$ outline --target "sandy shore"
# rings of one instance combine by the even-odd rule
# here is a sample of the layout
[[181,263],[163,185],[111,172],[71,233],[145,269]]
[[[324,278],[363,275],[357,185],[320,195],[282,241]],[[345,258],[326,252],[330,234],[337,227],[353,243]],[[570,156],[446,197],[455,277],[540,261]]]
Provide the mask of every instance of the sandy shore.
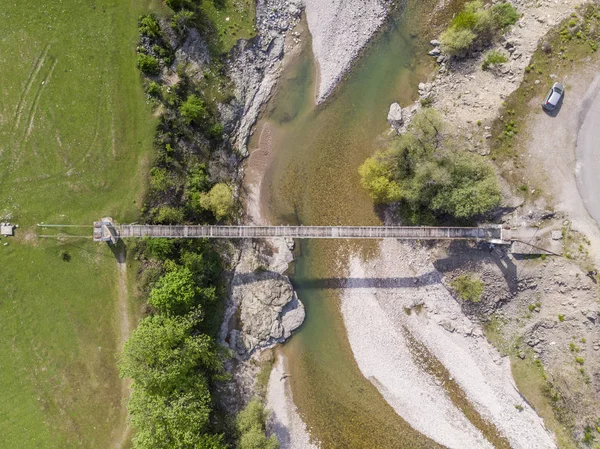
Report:
[[319,68],[319,85],[317,95],[317,103],[322,102],[330,95],[342,77],[347,72],[362,49],[369,41],[384,22],[388,13],[387,0],[305,0],[305,8],[308,25],[313,41],[313,53]]
[[[381,243],[381,254],[377,259],[365,263],[357,257],[351,257],[347,286],[342,293],[341,308],[353,353],[363,375],[372,381],[393,408],[417,430],[449,448],[488,448],[493,447],[449,399],[442,383],[433,378],[416,364],[408,349],[405,330],[409,332],[429,350],[446,368],[481,416],[496,427],[508,440],[514,449],[548,449],[557,447],[553,437],[546,429],[542,420],[519,394],[511,374],[509,360],[500,356],[484,337],[480,329],[463,314],[459,305],[440,282],[441,276],[432,265],[427,251],[417,246],[396,241],[386,241]],[[421,311],[408,314],[405,309],[422,303]]]
[[320,447],[310,441],[310,436],[305,424],[298,414],[296,407],[293,402],[291,390],[285,370],[285,362],[282,353],[278,354],[276,363],[271,373],[268,385],[267,402],[267,408],[272,412],[268,422],[269,431],[276,435],[280,443],[280,449],[317,449]]

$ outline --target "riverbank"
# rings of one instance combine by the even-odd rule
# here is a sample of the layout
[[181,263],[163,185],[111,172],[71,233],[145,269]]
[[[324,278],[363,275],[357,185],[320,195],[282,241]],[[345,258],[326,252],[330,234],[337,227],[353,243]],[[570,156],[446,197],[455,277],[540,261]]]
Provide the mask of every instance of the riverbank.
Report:
[[[365,261],[358,255],[351,256],[346,284],[342,293],[341,308],[353,353],[363,375],[372,382],[400,416],[404,418],[416,429],[448,448],[491,448],[495,431],[507,439],[513,449],[547,449],[557,447],[542,420],[520,395],[512,378],[509,359],[502,357],[487,341],[480,326],[464,315],[459,304],[448,291],[442,282],[443,275],[431,263],[436,260],[426,247],[394,241],[385,241],[380,244],[378,257]],[[482,426],[454,396],[450,388],[461,389],[477,414],[494,428]],[[433,373],[427,369],[428,358],[436,358],[444,367],[443,372]],[[415,353],[414,341],[426,348]]]

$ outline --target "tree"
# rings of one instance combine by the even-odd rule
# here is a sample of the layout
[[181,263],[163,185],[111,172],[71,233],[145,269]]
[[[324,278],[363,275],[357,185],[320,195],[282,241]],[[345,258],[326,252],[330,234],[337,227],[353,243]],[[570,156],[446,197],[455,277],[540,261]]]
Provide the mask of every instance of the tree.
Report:
[[166,224],[177,224],[183,222],[184,218],[184,212],[180,209],[170,206],[162,206],[158,208],[155,220],[157,223]]
[[222,183],[218,183],[213,186],[209,192],[202,192],[194,196],[192,201],[194,206],[202,210],[207,210],[213,213],[213,214],[218,221],[231,216],[235,209],[235,205],[233,193],[233,189],[228,184]]
[[153,395],[169,395],[178,389],[182,389],[194,383],[208,373],[220,373],[222,369],[222,363],[216,352],[214,344],[210,337],[202,334],[192,335],[192,331],[195,325],[192,317],[155,315],[143,319],[126,343],[119,364],[120,376],[134,379],[136,386]]
[[156,19],[151,15],[145,15],[140,17],[139,22],[139,32],[143,35],[153,38],[159,37],[161,33],[160,27]]
[[388,203],[392,203],[402,199],[402,192],[400,187],[397,183],[390,179],[392,169],[383,159],[382,154],[367,159],[359,168],[359,173],[361,177],[361,184],[367,191],[369,195],[376,204]]
[[187,313],[197,302],[197,296],[198,290],[192,273],[189,268],[173,264],[158,282],[157,286],[152,289],[149,296],[148,303],[157,309],[160,313],[170,314]]
[[238,414],[236,421],[236,427],[239,433],[239,438],[238,449],[279,449],[279,443],[276,437],[273,435],[267,439],[265,433],[265,428],[266,414],[263,406],[259,399],[255,398],[248,405],[245,409]]
[[444,124],[439,114],[434,109],[422,109],[414,118],[407,132],[395,142],[390,150],[379,152],[367,160],[359,169],[362,184],[375,203],[385,204],[400,201],[409,207],[411,216],[425,218],[430,221],[434,212],[438,215],[450,215],[457,218],[466,219],[486,212],[497,206],[502,199],[494,170],[491,166],[478,156],[465,154],[453,148],[452,142],[444,133]]
[[182,117],[183,117],[187,124],[193,123],[198,124],[204,119],[206,115],[206,111],[203,100],[199,96],[192,94],[181,104],[180,109],[180,113]]
[[208,427],[211,410],[211,398],[206,382],[199,379],[191,387],[183,391],[177,390],[167,395],[151,394],[135,384],[128,407],[132,423],[136,429],[133,441],[135,449],[227,449],[222,436],[208,433]]

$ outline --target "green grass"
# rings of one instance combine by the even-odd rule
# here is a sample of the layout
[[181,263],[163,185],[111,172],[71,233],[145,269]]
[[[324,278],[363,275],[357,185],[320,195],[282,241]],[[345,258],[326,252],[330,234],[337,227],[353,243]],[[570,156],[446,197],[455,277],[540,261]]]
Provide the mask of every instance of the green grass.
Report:
[[[65,243],[35,239],[36,222],[88,224],[99,217],[108,214],[123,222],[137,217],[154,135],[154,121],[145,100],[135,62],[138,15],[152,7],[150,0],[111,0],[46,2],[24,1],[5,3],[0,11],[0,23],[3,33],[0,43],[0,196],[0,217],[21,224],[17,237],[0,247],[2,266],[0,273],[0,361],[0,420],[1,446],[9,448],[106,448],[114,446],[123,425],[120,385],[115,365],[119,318],[116,304],[117,282],[115,261],[109,249],[86,240],[69,240]],[[71,261],[62,261],[61,250],[69,251]]]
[[215,28],[216,33],[219,39],[220,50],[224,52],[230,51],[235,45],[239,39],[247,39],[255,36],[255,8],[256,4],[255,0],[224,0],[224,6],[219,8],[216,7],[213,1],[204,0],[201,4],[201,8]]

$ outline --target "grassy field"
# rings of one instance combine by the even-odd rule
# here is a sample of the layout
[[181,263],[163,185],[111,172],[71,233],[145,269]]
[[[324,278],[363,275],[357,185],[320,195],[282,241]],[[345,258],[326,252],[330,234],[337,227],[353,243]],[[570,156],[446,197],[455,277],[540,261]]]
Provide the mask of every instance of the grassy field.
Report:
[[202,1],[201,8],[215,28],[218,44],[221,52],[227,52],[232,49],[239,39],[247,39],[255,36],[255,0],[223,0],[223,6],[217,8],[214,2],[210,1]]
[[[109,249],[86,240],[40,240],[35,237],[37,222],[87,224],[106,214],[123,221],[136,219],[143,192],[146,169],[150,161],[155,122],[145,100],[135,62],[138,14],[160,7],[151,0],[68,0],[45,2],[26,0],[4,3],[0,11],[0,80],[0,219],[8,219],[21,225],[17,237],[0,241],[0,262],[0,439],[2,448],[112,448],[120,442],[124,422],[120,382],[114,365],[121,317],[117,305],[118,282],[115,260]],[[64,261],[61,252],[70,254],[70,261]],[[90,229],[76,231],[90,233]]]

